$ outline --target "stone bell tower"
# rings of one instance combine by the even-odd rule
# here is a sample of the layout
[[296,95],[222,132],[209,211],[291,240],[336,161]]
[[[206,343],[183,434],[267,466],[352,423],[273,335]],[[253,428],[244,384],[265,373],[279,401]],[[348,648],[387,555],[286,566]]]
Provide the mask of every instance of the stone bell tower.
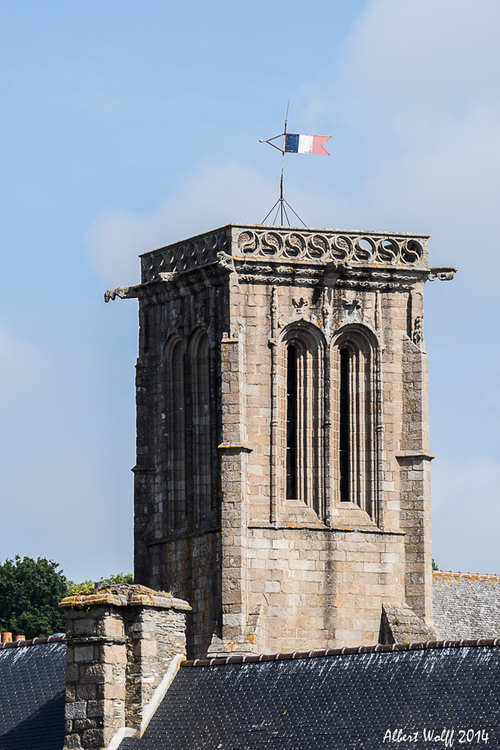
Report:
[[427,363],[423,335],[423,290],[426,280],[452,278],[455,269],[428,268],[428,236],[233,224],[142,255],[142,284],[107,294],[140,298],[140,348],[137,366],[137,463],[135,471],[135,582],[187,599],[194,609],[188,627],[188,656],[200,657],[229,650],[264,652],[303,650],[375,643],[379,638],[383,607],[410,611],[428,626],[432,625],[431,582],[430,455],[428,446]]

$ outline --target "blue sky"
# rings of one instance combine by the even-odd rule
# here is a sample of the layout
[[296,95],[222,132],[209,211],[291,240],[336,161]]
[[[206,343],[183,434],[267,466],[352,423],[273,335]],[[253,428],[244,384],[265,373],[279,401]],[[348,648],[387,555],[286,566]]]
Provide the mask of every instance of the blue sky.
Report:
[[387,0],[311,2],[187,2],[120,0],[64,2],[26,0],[18,3],[0,2],[2,57],[0,68],[0,226],[2,290],[0,309],[0,479],[1,491],[0,561],[15,554],[48,557],[58,561],[69,578],[80,580],[132,569],[132,467],[134,463],[134,367],[137,350],[136,301],[102,302],[104,289],[137,282],[140,252],[231,221],[260,222],[278,196],[279,154],[258,141],[280,132],[288,98],[292,131],[332,135],[329,159],[287,158],[287,198],[310,226],[429,232],[432,264],[460,266],[455,282],[427,285],[425,334],[430,360],[431,449],[433,453],[434,555],[441,568],[500,573],[500,499],[498,306],[496,221],[500,167],[500,51],[496,37],[500,16],[497,0]]

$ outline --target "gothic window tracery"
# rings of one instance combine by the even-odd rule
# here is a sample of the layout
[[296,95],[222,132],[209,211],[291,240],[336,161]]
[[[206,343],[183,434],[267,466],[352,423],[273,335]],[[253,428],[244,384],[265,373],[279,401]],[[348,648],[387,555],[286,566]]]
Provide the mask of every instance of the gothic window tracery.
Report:
[[212,510],[213,468],[213,453],[210,342],[206,332],[198,329],[192,337],[187,348],[180,338],[173,338],[166,347],[165,361],[166,392],[165,396],[166,416],[165,440],[166,504],[166,531],[170,532],[187,521],[188,517],[195,523],[202,521]]
[[340,507],[347,503],[353,504],[363,509],[373,518],[376,510],[376,449],[375,430],[377,399],[374,361],[374,344],[359,325],[341,333],[334,342],[332,356],[333,374],[332,423],[334,435],[333,448],[333,472],[334,498]]

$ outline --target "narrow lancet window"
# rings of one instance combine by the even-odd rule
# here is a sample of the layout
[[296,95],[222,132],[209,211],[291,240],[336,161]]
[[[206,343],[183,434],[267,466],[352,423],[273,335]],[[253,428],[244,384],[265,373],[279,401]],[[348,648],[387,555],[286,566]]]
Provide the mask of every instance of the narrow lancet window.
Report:
[[175,347],[172,353],[171,366],[171,381],[170,388],[171,402],[170,406],[171,424],[170,437],[171,475],[171,496],[172,504],[171,513],[175,524],[181,523],[184,519],[186,514],[186,443],[185,382],[184,377],[185,365],[184,361],[185,357],[183,346],[179,343]]
[[377,471],[378,451],[374,428],[374,421],[377,410],[378,398],[375,373],[376,345],[370,332],[366,332],[359,327],[345,331],[335,345],[334,363],[336,361],[335,390],[332,401],[337,405],[333,420],[337,439],[334,454],[336,468],[334,472],[335,482],[335,494],[338,503],[351,503],[366,511],[373,520],[377,520],[378,496]]
[[204,335],[198,342],[192,362],[193,408],[193,490],[196,515],[199,521],[210,512],[212,505],[212,436],[210,366],[210,345],[208,336]]
[[286,495],[287,499],[297,499],[297,431],[297,347],[290,345],[287,349],[287,404],[286,427]]
[[341,502],[348,502],[350,499],[350,488],[349,484],[350,466],[350,437],[351,433],[350,422],[350,390],[349,386],[350,374],[350,353],[347,348],[343,348],[340,352],[340,391],[339,458],[340,480],[340,498]]
[[279,366],[279,412],[281,416],[279,426],[280,465],[279,470],[281,495],[290,512],[304,514],[312,521],[313,516],[300,507],[304,504],[322,518],[324,513],[323,435],[322,428],[324,418],[323,395],[323,339],[321,333],[312,325],[302,323],[290,328],[286,333],[280,353]]

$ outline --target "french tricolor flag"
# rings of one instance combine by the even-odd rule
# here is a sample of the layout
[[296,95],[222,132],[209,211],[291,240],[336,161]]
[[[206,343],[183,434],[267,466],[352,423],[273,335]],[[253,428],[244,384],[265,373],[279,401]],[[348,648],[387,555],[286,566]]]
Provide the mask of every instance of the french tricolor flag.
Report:
[[324,148],[323,144],[331,138],[331,136],[305,135],[303,134],[286,134],[285,139],[285,152],[321,155],[330,155],[328,151]]

